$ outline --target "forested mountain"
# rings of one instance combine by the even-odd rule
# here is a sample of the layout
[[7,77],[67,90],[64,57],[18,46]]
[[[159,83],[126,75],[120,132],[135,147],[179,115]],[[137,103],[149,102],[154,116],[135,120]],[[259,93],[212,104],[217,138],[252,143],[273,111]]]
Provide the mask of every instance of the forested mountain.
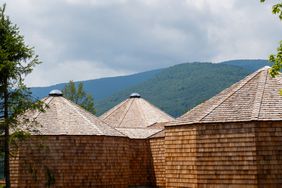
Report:
[[215,95],[224,89],[243,78],[249,74],[262,67],[270,64],[265,60],[234,60],[232,61],[226,61],[218,64],[206,63],[186,63],[173,66],[163,70],[154,77],[144,82],[116,93],[109,97],[96,103],[97,110],[99,115],[128,97],[131,92],[138,92],[143,97],[166,112],[175,117],[178,117],[190,109]]
[[[85,91],[93,95],[94,99],[97,101],[105,98],[110,96],[114,93],[118,91],[120,91],[131,86],[133,86],[140,83],[153,77],[161,71],[161,69],[157,69],[159,70],[154,70],[135,74],[124,76],[111,77],[98,79],[82,81],[84,85]],[[62,90],[64,87],[66,83],[60,83],[62,84],[58,84],[47,87],[35,87],[31,88],[31,90],[34,96],[38,98],[42,98],[48,95],[49,92],[54,89],[58,89]],[[75,82],[76,84],[79,82]]]
[[265,60],[229,60],[231,61],[226,61],[222,62],[222,64],[233,65],[241,67],[246,69],[252,72],[256,71],[257,70],[262,67],[267,66],[271,66],[272,64]]
[[213,96],[225,88],[238,81],[250,73],[250,71],[240,67],[222,64],[200,63],[185,63],[187,64],[182,64],[171,67],[164,70],[154,77],[148,80],[129,88],[125,89],[120,92],[116,93],[110,97],[96,103],[96,107],[99,114],[107,110],[128,97],[133,92],[138,92],[141,96],[171,115],[176,117],[178,116],[207,99]]
[[[136,92],[140,93],[142,97],[148,100],[153,104],[175,117],[179,116],[200,103],[206,100],[258,69],[269,64],[267,60],[234,60],[215,64],[216,63],[184,63],[163,69],[145,72],[128,76],[105,78],[94,80],[83,81],[86,91],[92,93],[95,100],[97,115],[100,115],[104,112],[128,97],[131,93]],[[56,88],[60,89],[63,88],[64,84],[57,85],[43,88],[33,88],[34,95],[40,97],[46,96],[50,90]]]

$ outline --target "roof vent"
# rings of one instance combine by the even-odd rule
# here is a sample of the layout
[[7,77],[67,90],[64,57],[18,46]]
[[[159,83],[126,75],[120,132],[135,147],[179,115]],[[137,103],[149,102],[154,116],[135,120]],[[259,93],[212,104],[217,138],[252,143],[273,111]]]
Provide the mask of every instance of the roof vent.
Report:
[[50,93],[49,91],[49,96],[63,96],[63,95],[62,91],[61,91],[57,89],[54,90],[53,89]]
[[140,98],[141,97],[139,93],[132,93],[130,96],[130,98]]

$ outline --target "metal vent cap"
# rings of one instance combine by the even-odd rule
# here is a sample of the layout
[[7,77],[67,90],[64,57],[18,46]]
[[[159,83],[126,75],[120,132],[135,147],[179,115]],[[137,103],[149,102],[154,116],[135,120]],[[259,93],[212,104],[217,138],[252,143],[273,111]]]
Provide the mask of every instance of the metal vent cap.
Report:
[[132,93],[130,96],[130,98],[141,98],[141,95],[138,93]]
[[63,95],[62,91],[61,91],[57,89],[56,89],[54,90],[53,90],[49,92],[49,96],[63,96]]

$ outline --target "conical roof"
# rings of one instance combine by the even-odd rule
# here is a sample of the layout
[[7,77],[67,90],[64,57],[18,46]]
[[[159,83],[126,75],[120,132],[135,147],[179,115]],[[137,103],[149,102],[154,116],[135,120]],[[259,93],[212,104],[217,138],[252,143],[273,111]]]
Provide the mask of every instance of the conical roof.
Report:
[[140,95],[136,93],[134,93],[127,99],[111,109],[103,114],[103,115],[99,117],[108,124],[111,125],[116,128],[144,128],[148,127],[153,124],[159,122],[163,122],[172,121],[173,119],[172,117],[167,114],[151,104],[147,101],[140,97]]
[[32,111],[27,114],[28,117],[34,120],[33,124],[29,124],[25,126],[24,130],[29,130],[32,134],[49,135],[94,135],[117,136],[126,136],[121,133],[108,125],[95,116],[74,103],[66,99],[59,93],[55,91],[55,94],[50,93],[49,97],[42,99],[43,102],[48,105],[45,112]]
[[282,120],[282,97],[279,93],[279,91],[282,87],[282,78],[281,74],[273,79],[269,74],[269,67],[264,67],[228,88],[212,98],[194,108],[173,122],[169,123],[169,125],[176,125],[198,123],[230,122],[247,121],[269,121]]

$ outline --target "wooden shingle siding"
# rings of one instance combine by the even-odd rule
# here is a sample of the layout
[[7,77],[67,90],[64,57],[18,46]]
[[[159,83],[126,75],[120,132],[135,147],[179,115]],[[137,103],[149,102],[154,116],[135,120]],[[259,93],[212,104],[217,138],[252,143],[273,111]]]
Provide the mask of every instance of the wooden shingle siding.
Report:
[[178,128],[170,127],[166,128],[165,137],[165,167],[166,187],[197,187],[197,180],[196,157],[196,128],[188,128],[181,126],[176,127]]
[[[55,187],[124,187],[142,185],[152,185],[151,170],[151,164],[148,146],[148,141],[144,140],[137,140],[131,143],[128,138],[120,137],[94,136],[67,136],[33,136],[21,144],[16,157],[11,158],[11,172],[13,187],[45,187],[48,183]],[[54,181],[51,179],[54,177]]]
[[206,124],[198,124],[186,126],[166,127],[165,149],[166,177],[166,187],[179,187],[183,186],[198,187],[278,187],[282,186],[282,122],[260,122],[255,121],[249,122]]
[[154,184],[153,170],[152,163],[152,158],[149,146],[149,141],[147,140],[139,139],[141,140],[135,139],[129,141],[130,153],[130,157],[128,162],[126,163],[129,163],[130,172],[129,181],[129,186],[153,186]]
[[282,74],[275,78],[270,77],[268,67],[259,70],[210,99],[191,110],[176,120],[169,122],[172,118],[141,98],[128,99],[101,116],[108,124],[89,113],[62,97],[49,97],[43,100],[51,107],[44,113],[35,112],[32,116],[42,125],[29,139],[22,142],[12,153],[11,164],[11,178],[13,187],[130,187],[211,187],[217,188],[282,187],[282,95],[279,95],[279,91],[282,86]]
[[165,144],[164,137],[160,137],[162,138],[154,138],[150,139],[150,146],[152,157],[153,166],[153,170],[155,178],[155,185],[159,187],[165,187],[165,149],[164,142]]
[[258,179],[258,184],[262,187],[277,187],[282,186],[282,122],[260,122],[256,128],[256,147],[257,157]]
[[[282,86],[282,75],[272,78],[269,74],[270,67],[264,67],[216,95],[210,99],[199,105],[175,120],[166,124],[165,132],[166,170],[166,187],[173,187],[186,186],[194,187],[282,187],[282,96],[278,93]],[[186,180],[190,178],[196,181],[190,183]]]
[[212,185],[216,186],[233,185],[238,185],[238,187],[247,185],[251,185],[253,186],[257,184],[256,148],[255,137],[255,123],[221,123],[219,124],[202,124],[196,125],[197,129],[196,140],[197,153],[196,158],[197,180],[198,185],[205,185],[203,186]]

